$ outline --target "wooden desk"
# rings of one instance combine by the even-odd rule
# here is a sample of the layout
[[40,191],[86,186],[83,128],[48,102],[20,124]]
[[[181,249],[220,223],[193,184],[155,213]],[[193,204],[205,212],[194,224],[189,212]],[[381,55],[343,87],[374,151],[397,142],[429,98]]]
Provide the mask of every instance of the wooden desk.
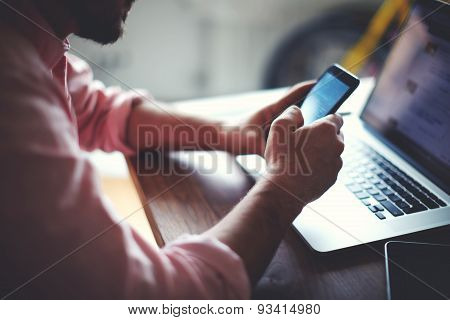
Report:
[[[229,155],[220,152],[206,153],[193,154],[175,153],[168,155],[160,155],[156,153],[146,153],[137,158],[129,159],[131,171],[157,242],[161,246],[185,233],[201,233],[217,223],[247,192],[253,185],[253,180],[246,175]],[[253,298],[266,299],[386,299],[386,292],[383,242],[344,250],[329,254],[319,254],[311,250],[298,234],[292,229],[287,233],[274,258],[253,293]],[[405,238],[421,241],[448,242],[449,228],[444,228],[440,231],[426,232]],[[215,173],[202,172],[201,163],[216,164]],[[170,168],[178,169],[178,174],[163,174]],[[136,173],[139,166],[139,175]]]

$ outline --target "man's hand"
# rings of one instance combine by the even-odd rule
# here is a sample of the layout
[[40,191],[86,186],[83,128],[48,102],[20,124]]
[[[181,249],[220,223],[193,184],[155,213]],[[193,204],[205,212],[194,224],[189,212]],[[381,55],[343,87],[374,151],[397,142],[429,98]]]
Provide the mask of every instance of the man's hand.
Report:
[[344,139],[340,130],[343,124],[342,118],[337,115],[331,115],[308,126],[303,126],[303,118],[300,108],[293,106],[288,109],[272,123],[265,154],[268,167],[268,172],[266,178],[273,182],[281,190],[277,193],[284,204],[295,204],[292,214],[288,219],[293,220],[299,211],[296,212],[295,207],[301,208],[310,202],[318,198],[335,183],[338,173],[342,167],[341,155],[344,149]]
[[[303,118],[299,107],[290,107],[272,123],[265,152],[268,168],[268,172],[265,178],[260,180],[243,200],[220,222],[206,233],[215,237],[233,249],[243,260],[251,280],[255,284],[266,268],[286,231],[305,205],[319,197],[335,182],[342,163],[340,156],[344,148],[343,137],[340,131],[343,122],[341,117],[335,115],[327,117],[308,126],[303,126]],[[286,103],[293,101],[286,98]]]
[[[174,150],[224,150],[236,155],[241,154],[255,154],[264,155],[267,135],[272,121],[288,107],[304,98],[315,82],[304,82],[295,86],[280,100],[263,108],[254,114],[236,124],[227,125],[220,121],[213,121],[180,113],[167,108],[156,106],[144,100],[138,100],[129,117],[127,137],[130,147],[136,150],[143,149],[155,149],[167,151]],[[163,126],[167,130],[162,130]],[[146,138],[151,135],[151,139]]]
[[235,126],[227,127],[224,128],[225,135],[222,143],[227,145],[224,149],[234,154],[257,154],[263,156],[265,152],[266,140],[271,124],[275,118],[282,114],[285,109],[303,99],[314,85],[316,81],[309,81],[300,83],[291,88],[289,92],[281,99],[259,110],[242,121]]

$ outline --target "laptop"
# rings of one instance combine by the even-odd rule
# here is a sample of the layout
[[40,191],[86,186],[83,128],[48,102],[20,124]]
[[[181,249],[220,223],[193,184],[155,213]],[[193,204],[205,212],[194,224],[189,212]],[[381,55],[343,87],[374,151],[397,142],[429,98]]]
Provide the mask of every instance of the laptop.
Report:
[[[450,5],[440,1],[422,0],[415,2],[408,20],[402,32],[395,42],[371,95],[359,114],[346,117],[344,128],[346,139],[346,149],[343,154],[344,166],[338,177],[337,183],[320,198],[306,207],[292,225],[313,249],[320,252],[327,252],[438,227],[450,224],[450,29]],[[247,169],[249,163],[237,160]]]

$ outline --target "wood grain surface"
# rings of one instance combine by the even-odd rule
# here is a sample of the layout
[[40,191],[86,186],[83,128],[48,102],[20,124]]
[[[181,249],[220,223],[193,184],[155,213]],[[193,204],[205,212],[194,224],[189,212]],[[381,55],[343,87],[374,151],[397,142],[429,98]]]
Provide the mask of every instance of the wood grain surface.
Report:
[[[128,159],[131,172],[158,245],[162,246],[183,234],[194,234],[203,232],[215,224],[240,201],[254,184],[253,180],[245,174],[229,154],[217,152],[173,153],[165,155],[153,152],[144,152],[138,157]],[[324,254],[314,252],[293,228],[287,233],[276,254],[261,280],[253,291],[253,298],[260,299],[386,299],[386,282],[384,262],[384,241]],[[450,228],[446,227],[441,229],[415,234],[401,239],[408,240],[449,243]]]

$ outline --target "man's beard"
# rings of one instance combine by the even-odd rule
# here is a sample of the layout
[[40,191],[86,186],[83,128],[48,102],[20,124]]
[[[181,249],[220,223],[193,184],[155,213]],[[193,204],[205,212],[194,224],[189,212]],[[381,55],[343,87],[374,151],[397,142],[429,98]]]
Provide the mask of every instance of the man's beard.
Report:
[[107,17],[100,17],[102,18],[85,19],[79,23],[79,30],[75,34],[83,38],[89,39],[104,45],[111,44],[117,41],[123,34],[123,22],[122,18],[115,18],[104,19]]
[[[73,6],[74,11],[73,11],[76,16],[78,26],[78,30],[75,34],[83,38],[89,39],[104,45],[111,44],[117,41],[123,34],[124,24],[128,14],[128,11],[135,0],[129,0],[125,1],[125,7],[109,6],[105,5],[105,8],[95,6],[95,2],[79,0],[78,4]],[[111,1],[106,1],[107,4],[111,4]],[[72,3],[77,3],[77,1],[72,1]],[[102,3],[100,0],[97,4]],[[84,2],[84,5],[80,4]]]

